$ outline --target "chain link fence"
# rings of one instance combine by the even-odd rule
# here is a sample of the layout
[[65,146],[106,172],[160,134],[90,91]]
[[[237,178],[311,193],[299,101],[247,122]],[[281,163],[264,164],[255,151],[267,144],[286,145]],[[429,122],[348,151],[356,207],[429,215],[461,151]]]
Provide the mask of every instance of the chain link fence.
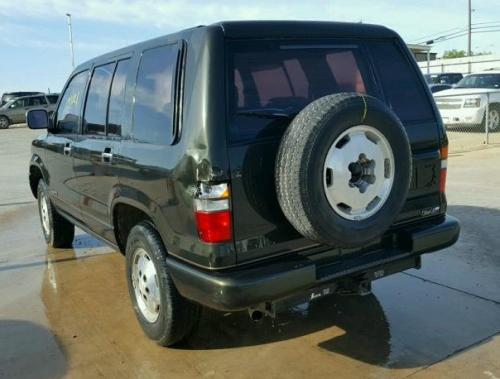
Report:
[[467,92],[466,94],[440,95],[438,91],[434,96],[436,103],[447,131],[451,151],[465,151],[483,145],[500,144],[500,92],[496,91],[483,91],[479,90],[476,92]]

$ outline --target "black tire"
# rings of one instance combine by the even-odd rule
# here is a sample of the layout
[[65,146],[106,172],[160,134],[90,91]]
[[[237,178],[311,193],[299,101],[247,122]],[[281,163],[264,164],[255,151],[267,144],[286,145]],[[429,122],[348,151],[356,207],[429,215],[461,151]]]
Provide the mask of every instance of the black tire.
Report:
[[[43,179],[38,181],[37,194],[38,206],[43,235],[48,245],[55,248],[71,248],[74,239],[75,229],[74,225],[59,214],[52,204],[48,195],[48,189],[46,184]],[[43,206],[42,205],[43,201],[46,201],[46,215],[48,219],[48,231],[44,226],[44,222],[42,210]]]
[[8,117],[4,116],[0,116],[0,129],[8,129],[10,125],[10,121]]
[[[181,296],[175,286],[167,268],[166,261],[167,254],[159,235],[151,223],[147,222],[142,222],[132,228],[127,240],[126,253],[126,274],[130,297],[138,320],[142,328],[148,337],[162,346],[170,346],[185,340],[193,333],[200,320],[201,306],[192,302]],[[132,268],[135,251],[140,248],[144,249],[153,262],[157,274],[160,297],[159,315],[155,322],[149,322],[144,316],[138,305],[132,280]]]
[[[411,151],[407,135],[403,126],[395,114],[382,102],[372,97],[353,93],[326,96],[315,101],[303,109],[292,122],[284,134],[279,149],[275,167],[277,196],[284,214],[297,231],[307,238],[319,243],[348,248],[361,247],[376,240],[389,228],[399,213],[407,197],[411,178]],[[323,166],[328,152],[334,141],[346,130],[356,125],[367,125],[377,129],[388,141],[394,156],[394,180],[386,201],[376,213],[369,217],[361,220],[351,220],[343,217],[336,213],[329,203],[323,187]]]

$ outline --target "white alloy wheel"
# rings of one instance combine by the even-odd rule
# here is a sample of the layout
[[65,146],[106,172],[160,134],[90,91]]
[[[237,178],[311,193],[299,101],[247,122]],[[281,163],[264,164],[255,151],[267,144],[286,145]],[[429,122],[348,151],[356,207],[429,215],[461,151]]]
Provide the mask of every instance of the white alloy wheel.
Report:
[[379,130],[367,125],[358,125],[345,130],[335,141],[331,146],[326,156],[323,169],[324,191],[329,203],[335,212],[342,217],[349,220],[364,220],[375,214],[384,204],[387,200],[393,187],[395,167],[393,151],[387,139]]
[[148,322],[153,323],[157,321],[160,311],[160,292],[157,272],[154,264],[147,252],[142,247],[135,250],[132,260],[132,265],[131,278],[138,307],[141,313]]
[[47,236],[50,235],[50,226],[49,207],[48,202],[49,200],[46,194],[42,194],[42,197],[40,201],[40,213],[42,224],[44,231]]

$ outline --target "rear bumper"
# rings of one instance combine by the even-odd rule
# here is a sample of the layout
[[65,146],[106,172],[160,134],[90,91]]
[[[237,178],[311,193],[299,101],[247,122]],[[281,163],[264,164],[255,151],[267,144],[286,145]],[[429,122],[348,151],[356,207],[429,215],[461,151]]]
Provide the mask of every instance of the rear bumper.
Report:
[[240,310],[266,302],[273,302],[326,284],[338,282],[350,278],[362,280],[372,280],[411,268],[420,267],[420,254],[438,250],[454,244],[458,238],[460,230],[459,222],[449,215],[440,220],[409,228],[397,232],[399,248],[374,251],[367,254],[345,257],[336,261],[321,265],[306,257],[299,254],[289,254],[278,259],[264,261],[256,264],[215,272],[205,270],[195,267],[171,257],[167,257],[167,264],[176,286],[180,293],[187,298],[211,308],[223,311],[233,311]]

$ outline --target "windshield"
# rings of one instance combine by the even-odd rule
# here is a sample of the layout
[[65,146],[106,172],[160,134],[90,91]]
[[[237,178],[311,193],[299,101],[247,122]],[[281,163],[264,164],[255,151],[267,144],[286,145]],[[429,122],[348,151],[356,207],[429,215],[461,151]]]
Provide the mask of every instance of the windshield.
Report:
[[470,75],[464,78],[457,84],[455,88],[500,88],[500,74],[473,74],[475,75]]

